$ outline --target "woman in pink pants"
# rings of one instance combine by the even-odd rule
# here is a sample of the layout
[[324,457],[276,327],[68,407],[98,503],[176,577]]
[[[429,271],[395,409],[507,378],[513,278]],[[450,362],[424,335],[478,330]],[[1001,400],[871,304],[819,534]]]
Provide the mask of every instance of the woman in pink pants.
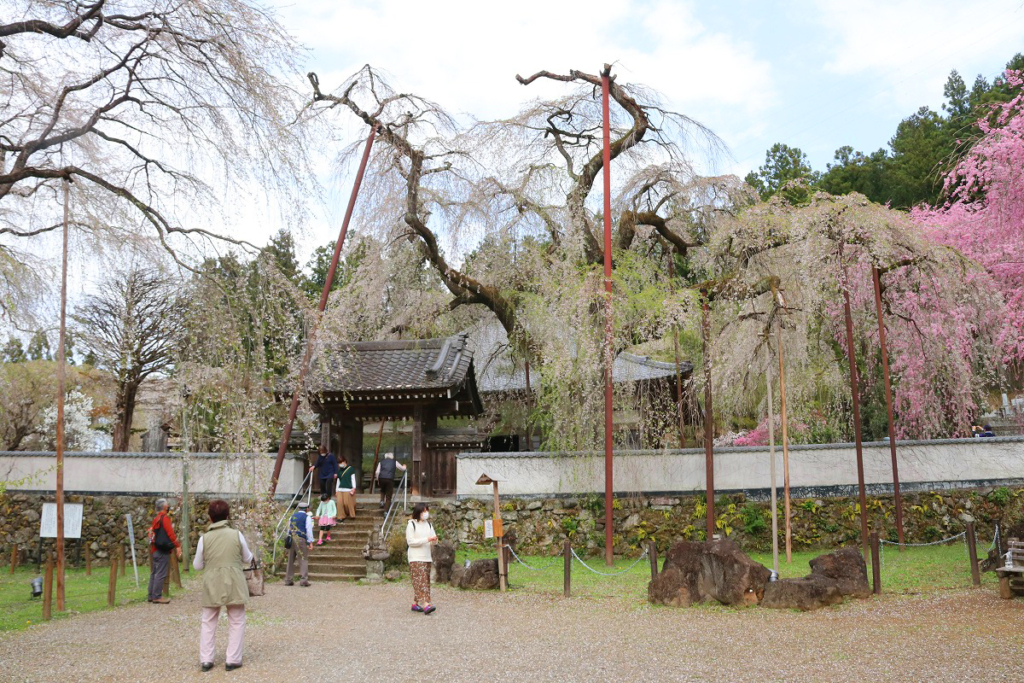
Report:
[[195,570],[204,570],[202,597],[202,619],[200,641],[200,659],[202,671],[209,671],[213,666],[216,628],[221,608],[226,607],[228,619],[228,642],[226,656],[226,670],[230,671],[242,666],[243,643],[245,624],[245,607],[248,597],[248,589],[242,569],[254,559],[242,533],[228,526],[229,508],[227,501],[217,499],[209,504],[209,515],[211,522],[205,534],[200,538],[193,563]]

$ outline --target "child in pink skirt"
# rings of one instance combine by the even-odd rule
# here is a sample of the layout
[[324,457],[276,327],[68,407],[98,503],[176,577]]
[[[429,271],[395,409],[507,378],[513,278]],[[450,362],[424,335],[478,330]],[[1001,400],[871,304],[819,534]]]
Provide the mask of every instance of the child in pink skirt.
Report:
[[336,508],[336,504],[332,497],[327,493],[323,493],[316,512],[320,529],[317,545],[323,545],[325,532],[327,541],[331,541],[330,530],[335,524],[337,512]]

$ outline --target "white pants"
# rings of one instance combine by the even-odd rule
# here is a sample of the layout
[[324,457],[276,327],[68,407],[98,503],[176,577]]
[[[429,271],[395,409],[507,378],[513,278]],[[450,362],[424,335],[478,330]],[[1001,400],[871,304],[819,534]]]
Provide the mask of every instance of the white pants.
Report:
[[[245,625],[245,605],[232,605],[226,607],[228,622],[228,641],[226,655],[226,664],[241,664],[242,660]],[[203,607],[201,618],[200,651],[200,663],[214,663],[216,629],[221,607]]]

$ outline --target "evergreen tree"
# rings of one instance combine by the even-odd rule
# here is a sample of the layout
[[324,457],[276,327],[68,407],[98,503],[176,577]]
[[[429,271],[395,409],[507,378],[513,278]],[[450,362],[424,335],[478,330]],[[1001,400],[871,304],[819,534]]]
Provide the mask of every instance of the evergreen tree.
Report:
[[[800,179],[805,179],[813,183],[818,179],[818,174],[812,170],[806,155],[798,148],[781,143],[775,143],[766,153],[765,162],[756,173],[750,172],[744,180],[755,189],[763,200],[766,200],[784,188],[788,182]],[[806,190],[795,188],[784,191],[784,195],[792,203],[799,203],[806,199]]]
[[27,350],[27,356],[29,360],[52,360],[48,339],[43,331],[38,331],[33,334],[30,340]]
[[8,340],[1,353],[0,357],[4,363],[17,363],[24,362],[27,358],[21,341],[18,337],[9,336]]

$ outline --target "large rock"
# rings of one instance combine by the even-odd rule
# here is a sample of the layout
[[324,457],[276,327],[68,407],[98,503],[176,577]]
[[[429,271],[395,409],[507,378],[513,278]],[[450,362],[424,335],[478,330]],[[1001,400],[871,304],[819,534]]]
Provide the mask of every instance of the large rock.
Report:
[[497,589],[499,585],[498,562],[496,558],[476,560],[471,563],[469,567],[458,565],[453,568],[450,582],[453,587],[468,589],[486,590],[491,589]]
[[831,553],[814,558],[809,562],[812,572],[810,577],[820,577],[831,580],[836,583],[841,595],[859,598],[867,598],[871,596],[872,592],[868,581],[866,564],[860,551],[854,547],[845,547]]
[[768,584],[765,588],[763,598],[760,604],[764,607],[782,609],[797,609],[803,611],[813,610],[828,606],[842,603],[844,598],[835,581],[819,576],[812,575],[802,578],[777,580]]
[[449,541],[443,541],[433,545],[431,549],[432,561],[432,575],[431,580],[435,583],[447,583],[451,578],[453,565],[455,558],[455,545]]
[[649,602],[677,606],[686,606],[712,599],[726,605],[746,605],[757,604],[762,597],[771,572],[764,566],[752,560],[730,540],[723,539],[704,543],[683,541],[672,546],[668,551],[662,572],[648,585]]

